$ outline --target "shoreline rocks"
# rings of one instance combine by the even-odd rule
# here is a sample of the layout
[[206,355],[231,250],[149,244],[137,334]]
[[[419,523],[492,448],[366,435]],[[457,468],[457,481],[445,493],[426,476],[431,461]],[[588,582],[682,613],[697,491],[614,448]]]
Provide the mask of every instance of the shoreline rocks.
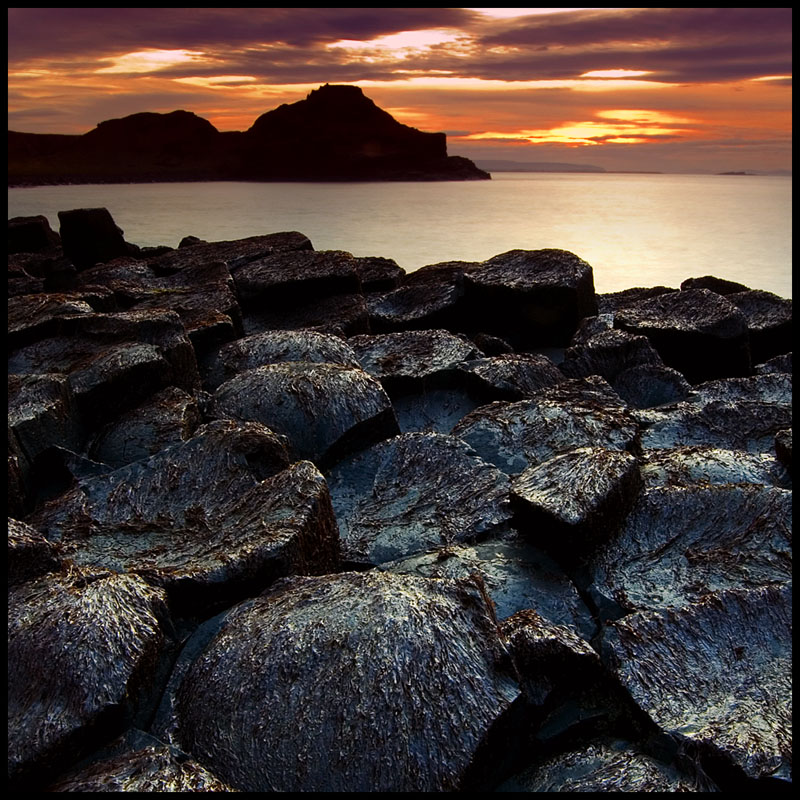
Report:
[[446,262],[409,274],[391,260],[318,250],[299,232],[274,233],[226,243],[186,239],[179,248],[136,248],[102,209],[63,213],[60,236],[40,217],[9,221],[8,325],[9,776],[16,791],[681,791],[784,790],[790,787],[792,404],[791,301],[711,276],[603,296],[595,295],[591,266],[566,250],[510,251],[480,263]]

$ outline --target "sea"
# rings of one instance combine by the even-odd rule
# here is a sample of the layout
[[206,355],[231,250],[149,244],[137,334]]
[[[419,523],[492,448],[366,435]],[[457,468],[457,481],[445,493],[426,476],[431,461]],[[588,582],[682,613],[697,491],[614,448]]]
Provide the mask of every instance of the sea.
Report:
[[608,293],[639,286],[678,286],[686,278],[713,275],[788,298],[792,297],[791,176],[594,173],[529,173],[497,172],[491,181],[445,182],[282,183],[225,182],[76,185],[9,188],[8,217],[43,214],[58,229],[57,211],[86,207],[107,207],[128,241],[141,246],[176,245],[188,234],[210,241],[234,239],[281,231],[299,231],[308,236],[317,250],[345,250],[357,256],[381,256],[393,259],[407,271],[446,261],[481,261],[512,249],[556,248],[571,251],[592,265],[596,292]]

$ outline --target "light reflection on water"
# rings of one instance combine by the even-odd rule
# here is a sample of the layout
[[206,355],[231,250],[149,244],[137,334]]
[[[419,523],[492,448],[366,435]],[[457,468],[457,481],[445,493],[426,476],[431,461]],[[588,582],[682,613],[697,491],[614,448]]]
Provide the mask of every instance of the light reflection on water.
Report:
[[44,213],[57,231],[59,209],[105,206],[131,242],[143,246],[162,244],[174,246],[187,234],[210,240],[233,239],[285,230],[297,230],[309,236],[316,249],[342,249],[359,256],[375,255],[393,258],[409,272],[426,264],[450,260],[480,261],[510,249],[559,248],[572,251],[592,265],[597,292],[612,292],[636,286],[677,286],[686,278],[711,274],[791,298],[791,178],[764,176],[496,173],[492,181],[417,183],[178,183],[36,187],[9,189],[9,217]]

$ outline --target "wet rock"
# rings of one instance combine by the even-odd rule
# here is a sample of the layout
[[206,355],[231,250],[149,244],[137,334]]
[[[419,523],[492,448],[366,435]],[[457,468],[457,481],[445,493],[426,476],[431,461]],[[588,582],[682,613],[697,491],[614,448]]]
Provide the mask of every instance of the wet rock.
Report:
[[616,292],[597,295],[597,300],[599,312],[602,317],[609,316],[612,321],[615,313],[620,309],[636,305],[645,300],[649,300],[668,293],[676,293],[676,289],[660,286],[655,287],[637,287]]
[[231,785],[244,791],[446,791],[458,789],[491,728],[497,730],[520,693],[501,665],[504,648],[479,586],[472,582],[416,579],[372,571],[288,580],[270,593],[240,606],[227,619],[223,628],[192,666],[177,695],[175,741]]
[[657,725],[679,740],[693,744],[702,757],[714,756],[737,766],[750,779],[768,778],[791,779],[791,588],[777,585],[757,588],[722,591],[707,595],[683,608],[639,612],[611,624],[604,637],[604,655],[635,700]]
[[357,257],[354,265],[362,286],[362,292],[383,292],[390,291],[398,287],[405,276],[405,271],[392,259],[381,257]]
[[22,253],[51,252],[60,247],[61,241],[60,236],[51,229],[48,219],[42,215],[24,217],[15,217],[8,220],[8,238],[7,242],[8,254]]
[[30,520],[51,539],[60,541],[65,554],[76,563],[147,575],[166,588],[177,607],[196,613],[201,608],[238,600],[249,592],[261,590],[279,576],[296,573],[310,574],[335,568],[338,562],[338,540],[328,490],[322,475],[308,461],[288,465],[283,442],[262,426],[221,421],[204,426],[190,441],[166,449],[153,458],[83,482],[59,501],[46,506]]
[[58,212],[63,250],[66,257],[70,259],[79,270],[87,268],[99,263],[104,263],[121,256],[134,255],[138,249],[124,240],[123,231],[117,226],[106,208],[85,208]]
[[366,300],[361,293],[337,295],[267,310],[250,311],[245,318],[243,324],[245,333],[249,335],[272,330],[311,330],[341,337],[353,336],[370,332],[370,326]]
[[508,481],[505,475],[480,459],[459,439],[439,434],[403,434],[381,443],[338,465],[329,475],[329,483],[345,558],[354,563],[375,565],[460,542],[473,540],[502,528],[511,516],[508,500]]
[[719,278],[714,276],[705,276],[697,278],[690,278],[683,281],[680,286],[680,290],[699,289],[706,289],[724,296],[743,291],[749,291],[749,287],[737,282]]
[[706,382],[695,386],[691,399],[701,404],[718,401],[737,404],[750,402],[790,406],[792,402],[792,374],[781,372],[760,374],[745,378],[736,378]]
[[306,303],[312,299],[321,299],[336,295],[357,293],[361,291],[361,284],[354,257],[349,253],[338,251],[293,250],[257,259],[233,270],[234,279],[241,304],[248,309],[280,308],[298,302]]
[[638,460],[631,453],[596,447],[581,447],[557,456],[541,464],[524,470],[512,483],[512,499],[518,509],[526,531],[537,545],[563,560],[576,561],[593,549],[599,542],[613,534],[637,497],[641,484]]
[[80,413],[95,422],[107,420],[115,413],[133,406],[159,389],[173,384],[190,392],[199,388],[199,376],[194,351],[175,312],[127,312],[116,314],[85,314],[62,318],[60,335],[22,347],[11,353],[8,363],[9,373],[24,374],[58,373],[67,376]]
[[236,792],[202,766],[178,751],[165,745],[151,745],[134,751],[121,754],[95,763],[60,779],[47,789],[51,792]]
[[564,380],[564,375],[549,358],[543,355],[525,353],[527,354],[505,354],[471,360],[467,362],[461,367],[467,374],[471,393],[481,402],[490,402],[494,400],[519,400],[531,397],[542,389]]
[[777,456],[781,463],[785,465],[791,475],[792,469],[792,428],[780,431],[776,434],[775,441],[775,451]]
[[615,741],[594,743],[550,758],[528,769],[505,782],[497,791],[505,792],[712,792],[720,790],[709,781],[683,773],[672,765],[663,763],[624,741]]
[[728,294],[726,299],[733,303],[745,316],[748,329],[753,364],[758,364],[776,356],[791,352],[793,347],[792,300],[782,298],[774,294],[759,290],[749,290]]
[[792,353],[788,353],[783,355],[775,357],[755,366],[753,371],[757,374],[763,374],[775,372],[783,372],[792,374]]
[[353,348],[339,337],[315,331],[305,330],[290,331],[269,331],[252,335],[224,345],[201,366],[206,388],[213,391],[226,381],[247,370],[273,363],[293,362],[336,363],[351,367],[361,367]]
[[335,459],[350,449],[356,449],[399,432],[389,398],[378,382],[361,369],[330,363],[288,362],[259,367],[238,375],[220,386],[213,397],[216,416],[261,423],[288,438],[291,451],[296,458],[305,458],[321,464]]
[[557,564],[544,551],[534,547],[513,530],[503,535],[473,544],[452,544],[438,550],[386,563],[380,568],[391,572],[434,578],[464,579],[476,574],[480,576],[492,601],[496,617],[501,622],[519,611],[533,609],[548,622],[569,627],[588,641],[595,632],[596,627],[591,615],[573,584]]
[[34,274],[31,268],[44,261],[48,261],[51,259],[42,259],[32,254],[17,254],[8,256],[7,281],[7,297],[11,297],[44,292],[44,278]]
[[116,468],[150,457],[169,445],[189,440],[201,423],[200,410],[194,397],[175,387],[169,387],[154,395],[144,404],[123,414],[116,420],[105,427],[92,442],[89,452],[92,459]]
[[399,395],[393,397],[393,406],[400,431],[404,433],[420,432],[448,434],[458,422],[480,405],[467,389],[455,389],[437,389]]
[[681,373],[662,364],[642,364],[624,369],[616,377],[613,382],[613,388],[626,403],[634,408],[646,409],[679,402],[688,398],[692,387]]
[[60,569],[62,562],[58,548],[35,529],[23,522],[8,517],[8,581],[9,585],[20,583]]
[[634,450],[637,444],[638,426],[633,417],[621,404],[605,381],[598,379],[584,383],[585,391],[565,381],[543,391],[532,399],[513,403],[495,402],[477,409],[462,419],[451,432],[471,445],[479,456],[510,475],[516,475],[528,468],[542,463],[558,455],[580,447],[597,446],[612,450]]
[[697,486],[748,483],[791,489],[791,479],[786,470],[773,455],[766,453],[754,453],[703,446],[691,446],[672,449],[650,449],[643,452],[641,471],[645,486]]
[[106,739],[120,733],[128,718],[139,712],[153,684],[160,656],[166,645],[170,629],[164,593],[137,576],[113,574],[105,571],[73,568],[68,573],[52,573],[12,587],[9,592],[8,680],[9,684],[9,774],[12,786],[41,782],[91,752]]
[[585,377],[591,375],[600,375],[612,384],[622,371],[631,367],[643,365],[660,366],[663,362],[646,337],[633,335],[620,330],[611,329],[597,333],[578,344],[574,344],[566,350],[560,369],[567,377]]
[[614,604],[628,611],[682,606],[697,601],[706,593],[725,589],[757,587],[791,580],[791,491],[770,486],[739,484],[678,487],[668,486],[645,489],[618,534],[599,550],[592,560],[593,583],[590,591],[598,606],[612,615]]
[[630,333],[646,336],[666,364],[682,373],[690,383],[749,374],[751,367],[747,322],[743,314],[730,301],[707,289],[689,289],[678,292],[666,293],[621,309],[615,315],[614,326]]
[[569,251],[550,249],[531,251],[513,250],[490,258],[479,269],[465,273],[464,280],[467,299],[484,330],[507,338],[518,349],[533,349],[537,346],[565,346],[583,318],[597,314],[592,267]]
[[465,380],[460,367],[461,363],[481,355],[472,343],[464,337],[455,335],[443,330],[426,330],[353,337],[348,341],[362,367],[381,382],[385,389],[392,395],[421,389],[450,388],[464,384]]

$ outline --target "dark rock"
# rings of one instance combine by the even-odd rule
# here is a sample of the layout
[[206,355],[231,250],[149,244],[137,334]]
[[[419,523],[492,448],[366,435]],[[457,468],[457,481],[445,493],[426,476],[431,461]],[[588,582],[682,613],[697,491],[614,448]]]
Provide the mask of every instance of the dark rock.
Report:
[[663,362],[646,337],[633,335],[620,330],[612,330],[597,333],[579,344],[574,344],[566,350],[560,368],[567,377],[586,377],[590,375],[599,375],[611,383],[626,369],[641,365],[662,366]]
[[99,263],[104,263],[121,256],[133,255],[135,248],[124,240],[123,232],[115,223],[107,209],[103,208],[88,208],[58,212],[62,244],[65,256],[71,260],[80,271]]
[[52,252],[61,246],[60,236],[51,229],[48,219],[42,215],[27,217],[15,217],[8,220],[8,254],[25,253]]
[[342,251],[293,250],[257,259],[233,270],[234,280],[241,303],[245,309],[259,311],[285,307],[289,305],[327,298],[333,295],[343,295],[361,292],[361,284],[354,257],[349,253]]
[[586,344],[594,337],[600,334],[612,330],[613,314],[598,314],[600,315],[583,318],[579,324],[569,343],[570,348]]
[[784,464],[791,474],[792,470],[792,428],[780,431],[776,434],[775,441],[775,451],[778,458],[782,464]]
[[753,363],[758,364],[779,355],[790,353],[793,347],[792,300],[783,298],[768,292],[757,290],[749,290],[726,295],[728,299],[744,314],[748,329]]
[[201,765],[167,745],[157,746],[152,745],[141,749],[97,762],[60,779],[48,788],[48,792],[235,792]]
[[380,384],[361,369],[330,363],[288,362],[259,367],[240,374],[220,386],[213,397],[216,416],[261,423],[288,438],[290,450],[296,458],[304,458],[323,464],[336,459],[350,449],[356,449],[399,432],[390,401]]
[[[9,255],[7,273],[7,294],[8,298],[29,294],[36,294],[44,291],[44,278],[34,274],[38,266],[51,263],[52,259],[27,253],[21,254]],[[42,272],[47,271],[42,268]]]
[[447,791],[459,789],[476,755],[492,733],[501,727],[520,691],[502,668],[503,647],[479,582],[428,580],[371,571],[285,581],[272,592],[238,607],[227,619],[222,630],[191,667],[177,694],[175,739],[181,747],[231,785],[244,791],[329,791],[350,792]]
[[175,312],[134,311],[117,314],[85,314],[61,318],[60,335],[20,348],[10,354],[8,369],[11,374],[32,374],[55,373],[66,375],[80,413],[94,423],[103,422],[121,411],[134,406],[159,389],[173,384],[190,392],[200,387],[195,353]]
[[208,242],[197,237],[192,235],[190,235],[182,238],[178,245],[178,249],[189,247],[200,244],[208,244]]
[[50,572],[61,570],[62,560],[58,547],[49,541],[35,529],[23,522],[8,517],[8,584],[12,585],[30,580]]
[[645,489],[618,534],[598,551],[592,562],[594,577],[591,591],[599,607],[611,609],[613,602],[627,611],[681,606],[697,601],[706,593],[732,588],[750,588],[791,580],[791,491],[770,486],[739,484],[679,487],[667,486]]
[[646,336],[667,365],[681,372],[690,383],[749,374],[751,367],[747,325],[745,317],[731,302],[707,289],[689,289],[684,291],[667,293],[622,309],[615,315],[614,326],[632,333]]
[[783,355],[775,357],[754,367],[755,374],[763,374],[773,372],[784,372],[792,374],[792,353],[788,353]]
[[467,300],[476,319],[480,319],[483,330],[506,338],[518,349],[534,349],[538,346],[565,346],[583,318],[597,314],[592,267],[574,254],[563,250],[546,249],[533,251],[513,250],[489,259],[479,269],[465,273],[464,280]]
[[580,447],[597,446],[613,450],[635,450],[638,437],[638,426],[632,415],[621,405],[612,405],[602,388],[610,389],[605,381],[587,384],[591,389],[581,392],[565,381],[545,390],[532,399],[513,403],[495,402],[480,408],[467,415],[451,431],[472,446],[481,457],[511,475],[517,475],[529,467],[540,464],[558,455]]
[[701,404],[715,402],[723,402],[735,404],[750,403],[761,403],[788,406],[792,404],[792,375],[784,372],[774,372],[743,378],[734,378],[705,382],[695,386],[690,400]]
[[749,287],[742,284],[713,276],[705,276],[697,278],[690,278],[683,281],[680,286],[680,290],[701,289],[706,289],[724,296],[743,291],[749,291]]
[[89,452],[93,459],[116,468],[150,457],[170,445],[190,439],[201,422],[200,410],[194,397],[175,387],[169,387],[152,396],[145,404],[122,414],[119,418],[105,427],[92,442]]
[[12,786],[41,782],[85,756],[110,737],[119,734],[130,716],[138,713],[152,687],[160,656],[166,645],[170,627],[163,591],[148,585],[141,577],[72,567],[68,573],[52,573],[12,587],[9,592],[8,680],[9,690],[9,774]]
[[381,257],[357,257],[355,261],[355,268],[361,282],[362,290],[366,292],[383,292],[390,291],[398,287],[405,276],[405,271],[392,259]]
[[791,489],[791,479],[776,457],[767,453],[754,453],[703,446],[689,446],[672,449],[649,449],[643,451],[641,470],[645,486],[699,486],[747,483]]
[[419,432],[448,434],[459,421],[478,407],[479,403],[466,388],[426,390],[394,396],[392,401],[399,428],[404,433]]
[[676,293],[676,289],[661,286],[644,288],[640,287],[628,289],[616,292],[596,295],[600,315],[609,315],[613,318],[616,311],[668,293]]
[[500,355],[511,354],[514,352],[512,346],[507,342],[499,337],[493,336],[490,334],[479,332],[470,337],[474,343],[485,355],[490,357]]
[[461,367],[467,374],[471,393],[481,402],[490,402],[496,400],[519,400],[531,397],[544,388],[564,380],[565,376],[553,362],[545,356],[536,354],[517,354],[509,353],[500,355],[468,361]]
[[460,542],[473,540],[501,529],[510,518],[507,477],[477,457],[469,447],[456,438],[439,434],[405,434],[385,441],[338,465],[329,475],[329,483],[345,558],[354,563],[375,565]]
[[715,792],[720,790],[709,781],[684,774],[671,765],[663,763],[625,742],[618,740],[587,745],[581,748],[554,756],[528,769],[505,782],[497,791],[504,792],[659,792]]
[[469,340],[461,336],[454,335],[445,330],[425,330],[352,337],[348,340],[364,370],[378,379],[390,395],[400,394],[405,392],[441,388],[452,388],[465,385],[466,381],[460,366],[463,362],[482,355]]
[[662,364],[641,364],[622,370],[613,381],[613,388],[626,403],[635,408],[650,408],[679,402],[688,398],[692,387],[681,373]]
[[616,531],[635,500],[642,484],[637,459],[627,451],[614,451],[599,447],[581,447],[560,455],[522,472],[512,483],[512,497],[525,523],[524,529],[538,546],[571,563],[584,556]]
[[202,364],[205,388],[213,391],[226,381],[244,371],[268,364],[290,362],[336,363],[351,367],[361,367],[351,346],[340,338],[332,335],[310,330],[293,330],[289,331],[269,331],[252,335],[224,345]]
[[262,426],[221,421],[202,427],[193,439],[165,450],[149,459],[84,482],[57,502],[46,506],[30,520],[51,539],[60,540],[65,553],[76,563],[147,575],[166,588],[175,604],[191,612],[226,601],[231,602],[263,589],[279,576],[296,573],[312,574],[337,568],[338,540],[328,490],[322,475],[307,461],[288,466],[282,441]]
[[544,551],[534,547],[512,530],[498,538],[492,538],[473,544],[453,544],[432,552],[386,563],[380,567],[387,571],[433,578],[464,579],[478,573],[485,585],[498,620],[502,621],[525,609],[533,609],[546,620],[557,625],[567,626],[588,641],[595,634],[596,626],[576,588],[557,564]]
[[701,758],[711,756],[736,765],[749,779],[774,778],[790,781],[791,759],[791,694],[792,672],[791,643],[791,588],[775,585],[760,588],[729,590],[706,595],[693,604],[679,609],[643,611],[611,624],[604,637],[604,654],[634,699],[656,724],[679,740],[695,746]]

